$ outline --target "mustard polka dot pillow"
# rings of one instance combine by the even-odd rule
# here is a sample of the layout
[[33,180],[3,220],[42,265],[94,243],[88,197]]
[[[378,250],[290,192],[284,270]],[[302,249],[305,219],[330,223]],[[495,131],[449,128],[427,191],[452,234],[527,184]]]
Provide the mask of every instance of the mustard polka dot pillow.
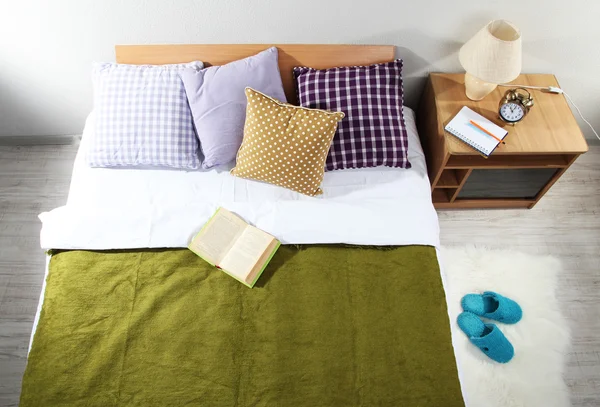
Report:
[[311,196],[322,194],[320,186],[323,179],[325,163],[338,123],[344,118],[344,113],[305,108],[282,103],[250,88],[246,88],[247,107],[243,141],[237,155],[237,162],[231,173],[236,176],[270,183]]

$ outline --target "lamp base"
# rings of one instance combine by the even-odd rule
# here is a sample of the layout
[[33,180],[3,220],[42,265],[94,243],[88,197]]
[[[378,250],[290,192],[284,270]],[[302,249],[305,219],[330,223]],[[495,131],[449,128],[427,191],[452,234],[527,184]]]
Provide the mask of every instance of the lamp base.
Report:
[[470,99],[476,101],[482,100],[486,96],[492,92],[497,86],[497,84],[486,82],[479,79],[469,74],[470,73],[465,73],[465,80],[466,96]]

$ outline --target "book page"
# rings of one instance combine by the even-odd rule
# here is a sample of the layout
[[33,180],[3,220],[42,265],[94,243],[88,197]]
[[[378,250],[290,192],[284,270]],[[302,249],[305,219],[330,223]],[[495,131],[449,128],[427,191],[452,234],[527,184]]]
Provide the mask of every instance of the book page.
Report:
[[248,225],[228,252],[218,265],[223,269],[240,279],[245,281],[257,262],[262,256],[274,239],[272,236],[254,227]]
[[232,213],[221,207],[199,233],[191,242],[190,248],[214,264],[219,265],[228,252],[235,243],[237,239],[245,230],[247,223]]
[[251,284],[256,280],[257,276],[264,268],[273,255],[275,250],[279,247],[280,242],[274,238],[273,241],[269,245],[263,255],[259,258],[257,262],[248,275],[245,281],[249,284]]

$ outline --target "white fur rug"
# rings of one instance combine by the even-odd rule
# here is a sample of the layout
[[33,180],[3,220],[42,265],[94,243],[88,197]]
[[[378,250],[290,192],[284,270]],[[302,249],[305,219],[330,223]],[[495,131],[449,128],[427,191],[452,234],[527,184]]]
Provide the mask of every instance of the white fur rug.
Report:
[[[555,294],[558,274],[561,270],[560,262],[555,258],[530,255],[512,251],[496,251],[474,248],[442,248],[440,261],[449,308],[452,336],[466,407],[505,407],[514,406],[525,407],[570,406],[568,389],[562,377],[565,356],[570,344],[569,328],[566,321],[560,312]],[[508,364],[500,364],[492,361],[471,343],[456,323],[456,317],[462,310],[460,303],[462,296],[468,293],[480,293],[484,291],[494,291],[513,299],[519,303],[523,311],[523,319],[515,325],[508,325],[493,321],[514,346],[515,356]]]

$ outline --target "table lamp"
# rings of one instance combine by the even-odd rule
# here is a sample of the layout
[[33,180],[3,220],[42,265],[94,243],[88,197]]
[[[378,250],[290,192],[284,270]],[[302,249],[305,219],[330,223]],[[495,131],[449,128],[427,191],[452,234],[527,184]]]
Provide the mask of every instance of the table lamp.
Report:
[[520,74],[522,65],[521,35],[516,26],[506,20],[495,20],[490,22],[461,47],[459,54],[459,60],[466,72],[465,77],[466,96],[472,100],[480,100],[493,91],[498,84],[506,83],[512,81]]

